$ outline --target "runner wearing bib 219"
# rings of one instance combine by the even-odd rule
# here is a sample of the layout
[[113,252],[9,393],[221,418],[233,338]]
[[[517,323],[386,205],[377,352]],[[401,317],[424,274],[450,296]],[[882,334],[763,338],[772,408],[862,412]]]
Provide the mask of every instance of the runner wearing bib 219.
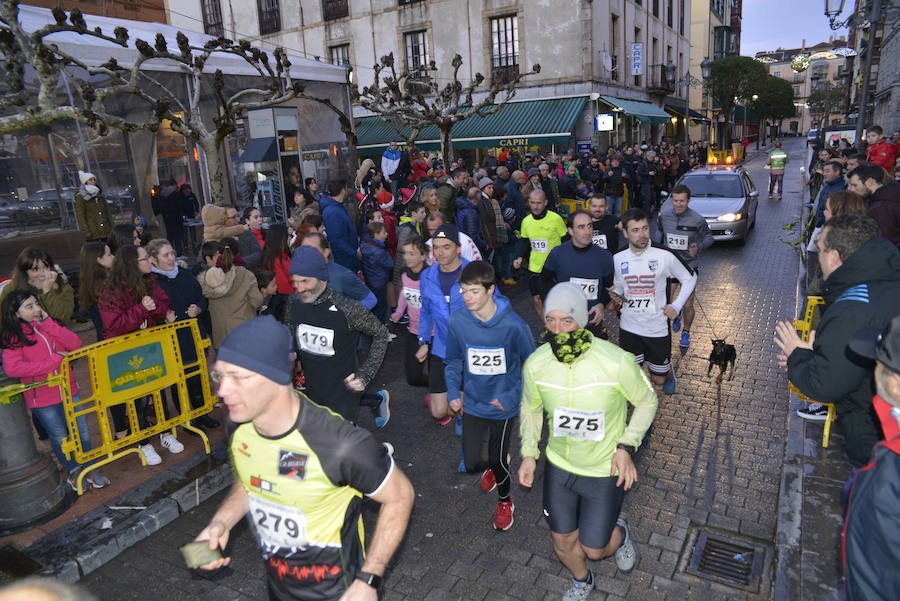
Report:
[[544,192],[538,188],[529,192],[528,203],[530,213],[522,221],[520,229],[520,239],[517,246],[517,257],[513,262],[513,269],[519,269],[523,263],[525,256],[528,255],[529,287],[537,314],[542,315],[541,298],[544,293],[544,288],[541,275],[544,263],[552,250],[560,244],[567,231],[566,225],[562,218],[556,213],[547,209],[547,199]]

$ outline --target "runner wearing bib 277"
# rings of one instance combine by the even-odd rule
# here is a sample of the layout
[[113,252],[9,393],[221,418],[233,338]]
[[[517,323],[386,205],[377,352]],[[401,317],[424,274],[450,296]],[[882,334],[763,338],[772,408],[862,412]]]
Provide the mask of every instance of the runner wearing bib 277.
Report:
[[[386,566],[404,536],[414,498],[413,488],[392,458],[388,445],[380,445],[371,435],[294,391],[291,386],[291,333],[270,315],[249,320],[233,330],[222,343],[211,377],[219,382],[218,392],[228,409],[230,419],[238,425],[229,445],[236,478],[229,495],[196,541],[208,541],[210,549],[226,550],[231,529],[246,515],[250,521],[264,561],[270,601],[376,601]],[[362,495],[382,504],[372,543],[366,553],[363,546]],[[229,564],[232,558],[222,558],[200,567],[211,571]]]
[[[296,292],[290,299],[286,320],[295,340],[297,355],[306,377],[306,392],[314,401],[326,406],[355,424],[361,402],[370,407],[375,415],[375,426],[381,429],[390,418],[389,397],[385,391],[378,395],[361,394],[381,366],[387,347],[388,329],[369,311],[356,302],[334,292],[329,286],[325,262],[320,252],[307,246],[301,246],[294,250],[290,269],[292,284]],[[362,365],[358,365],[357,346],[360,333],[372,337],[368,358]]]
[[[674,394],[676,387],[675,375],[671,365],[671,337],[668,319],[675,319],[694,289],[697,278],[678,256],[669,250],[651,246],[648,214],[640,209],[629,209],[622,217],[624,232],[630,246],[614,256],[615,282],[610,292],[616,305],[621,307],[619,345],[625,350],[634,354],[639,365],[647,362],[653,382],[662,386],[665,394]],[[677,298],[671,304],[666,304],[667,281],[670,278],[678,279],[682,285]]]
[[543,316],[541,296],[544,292],[544,287],[541,275],[544,263],[551,250],[560,244],[567,231],[565,223],[558,214],[547,209],[547,198],[542,190],[537,189],[530,192],[528,200],[530,214],[523,219],[520,230],[520,239],[518,247],[518,256],[513,262],[513,269],[519,269],[522,264],[524,256],[529,253],[528,269],[530,273],[529,286],[532,295],[535,308],[539,316]]
[[603,324],[605,306],[610,300],[608,289],[613,283],[614,270],[612,256],[609,251],[592,243],[593,228],[591,214],[578,210],[568,216],[568,231],[570,239],[553,249],[544,264],[543,274],[544,282],[548,287],[558,282],[570,281],[579,285],[587,298],[590,321],[588,327],[591,333],[604,339],[607,337]]
[[[491,265],[483,261],[467,264],[460,277],[460,288],[467,310],[454,313],[450,319],[446,350],[446,378],[451,410],[463,413],[462,445],[465,468],[468,473],[482,471],[481,488],[485,493],[497,488],[499,499],[493,520],[494,529],[507,531],[513,524],[514,507],[510,493],[511,478],[508,455],[514,419],[518,415],[522,385],[521,366],[534,350],[533,338],[529,327],[512,309],[508,299],[496,294],[496,275]],[[488,470],[482,462],[482,448],[486,432],[489,436],[488,449]]]
[[[619,516],[624,494],[638,479],[632,457],[654,419],[658,403],[654,390],[632,355],[605,341],[594,338],[587,330],[587,304],[579,286],[566,281],[556,285],[548,294],[545,305],[545,341],[525,363],[523,398],[520,412],[522,461],[519,471],[520,484],[529,487],[533,485],[544,415],[549,429],[543,497],[544,514],[550,527],[554,551],[573,577],[572,586],[563,597],[563,601],[584,601],[595,586],[594,577],[586,565],[586,559],[597,561],[615,554],[618,568],[628,574],[637,563],[638,554],[629,534],[627,522]],[[634,407],[628,422],[629,403]]]
[[[699,253],[713,245],[714,238],[704,217],[688,207],[691,197],[691,189],[685,185],[676,185],[670,193],[671,207],[661,211],[658,220],[658,232],[661,245],[675,253],[694,273],[698,273]],[[692,292],[683,308],[683,329],[679,345],[687,348],[690,344],[690,332],[695,315],[694,306],[694,295]],[[682,316],[673,319],[672,330],[677,333],[682,327]],[[671,297],[677,297],[681,283],[672,282]]]

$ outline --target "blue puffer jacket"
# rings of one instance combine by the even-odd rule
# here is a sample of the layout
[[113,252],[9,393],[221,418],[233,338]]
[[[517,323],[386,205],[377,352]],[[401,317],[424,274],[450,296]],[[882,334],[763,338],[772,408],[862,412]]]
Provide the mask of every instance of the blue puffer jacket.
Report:
[[360,248],[363,259],[363,270],[367,284],[372,288],[381,288],[385,287],[391,278],[394,266],[394,262],[387,251],[384,242],[367,236],[361,243]]
[[483,256],[486,255],[487,246],[481,235],[481,219],[478,207],[465,197],[461,196],[456,199],[456,226],[459,231],[468,235],[477,245]]
[[359,271],[361,267],[360,263],[356,256],[358,245],[358,238],[352,220],[342,204],[333,198],[323,194],[320,199],[319,203],[324,224],[334,258],[337,263],[355,272]]

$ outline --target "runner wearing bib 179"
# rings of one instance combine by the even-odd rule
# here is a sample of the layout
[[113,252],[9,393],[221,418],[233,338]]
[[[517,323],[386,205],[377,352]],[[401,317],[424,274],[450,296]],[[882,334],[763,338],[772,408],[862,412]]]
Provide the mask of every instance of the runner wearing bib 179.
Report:
[[530,273],[529,288],[532,295],[535,308],[539,316],[543,316],[541,296],[544,290],[541,274],[544,263],[551,250],[560,244],[567,231],[565,223],[558,214],[547,209],[547,199],[544,192],[538,188],[530,192],[528,200],[530,214],[523,219],[520,229],[520,240],[517,250],[519,255],[513,262],[513,269],[520,269],[525,255],[529,256],[528,269]]
[[[671,363],[671,336],[668,320],[676,318],[695,287],[697,278],[678,256],[669,250],[651,246],[648,214],[640,209],[629,209],[622,217],[625,236],[630,246],[614,256],[615,282],[610,291],[614,301],[621,309],[619,345],[625,350],[633,354],[639,364],[647,363],[653,382],[662,386],[665,394],[674,394],[676,387],[675,375]],[[666,303],[667,282],[669,278],[678,279],[682,285],[677,298],[670,304]]]
[[[624,494],[637,480],[638,475],[632,457],[654,419],[658,403],[654,390],[632,355],[605,341],[594,338],[587,330],[587,304],[579,286],[568,282],[557,284],[548,295],[545,305],[545,341],[525,363],[523,398],[520,412],[522,461],[519,471],[520,484],[529,487],[533,485],[544,415],[549,429],[542,507],[550,528],[554,551],[574,578],[562,601],[581,601],[587,599],[595,585],[594,578],[586,563],[587,559],[597,561],[615,554],[618,569],[628,574],[638,562],[638,555],[629,533],[627,522],[619,516]],[[629,421],[628,404],[634,407]]]
[[[228,409],[230,419],[238,425],[229,445],[236,478],[229,495],[196,540],[208,542],[210,550],[226,550],[232,528],[246,515],[255,533],[264,562],[270,601],[376,601],[387,564],[404,537],[414,498],[413,488],[393,459],[388,445],[380,445],[371,435],[294,391],[291,386],[291,333],[271,316],[252,319],[235,328],[224,340],[211,375],[219,383],[218,392]],[[364,495],[382,505],[368,553],[364,550],[361,511]],[[210,571],[228,565],[232,558],[224,557],[200,567]]]
[[[513,524],[514,507],[510,493],[511,478],[508,456],[513,423],[518,414],[522,387],[521,366],[534,350],[533,337],[528,326],[512,309],[508,299],[496,294],[496,275],[491,265],[481,260],[467,264],[460,277],[460,288],[467,310],[454,313],[450,319],[446,350],[446,378],[451,410],[463,413],[462,445],[465,468],[468,473],[482,471],[481,488],[485,493],[497,488],[499,499],[493,520],[494,529],[507,531]],[[489,436],[487,470],[482,460],[482,450],[485,433]]]
[[[361,395],[381,366],[388,345],[388,330],[373,314],[358,303],[334,292],[328,285],[328,276],[324,259],[318,251],[304,245],[294,250],[290,269],[292,284],[296,292],[290,299],[286,321],[295,339],[296,351],[306,379],[306,392],[314,401],[326,406],[355,424],[361,402],[370,407],[375,415],[375,426],[381,429],[390,418],[388,394]],[[362,365],[358,365],[357,346],[360,333],[372,337],[368,357]]]
[[608,289],[613,283],[614,270],[612,256],[608,251],[592,243],[593,228],[591,215],[580,209],[569,215],[567,222],[570,239],[553,249],[545,262],[542,275],[545,283],[548,287],[558,282],[569,281],[580,285],[588,301],[589,322],[588,327],[591,333],[604,339],[607,337],[603,324],[605,306],[610,300]]
[[[661,246],[669,249],[685,262],[694,273],[698,273],[699,253],[713,245],[714,238],[704,217],[688,207],[691,197],[691,189],[685,185],[677,185],[672,189],[670,197],[671,207],[661,211],[658,220],[658,230]],[[685,347],[690,346],[690,332],[695,315],[693,292],[683,306],[683,329],[680,340],[680,346]],[[672,330],[677,333],[682,327],[682,316],[673,319]],[[671,297],[677,297],[680,289],[680,282],[672,282]]]

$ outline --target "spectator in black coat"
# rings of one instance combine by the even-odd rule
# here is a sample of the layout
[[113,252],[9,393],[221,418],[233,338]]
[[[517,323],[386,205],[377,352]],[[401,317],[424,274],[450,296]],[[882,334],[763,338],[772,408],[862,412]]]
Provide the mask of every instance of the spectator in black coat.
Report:
[[174,180],[169,179],[161,184],[159,195],[159,204],[166,231],[166,235],[179,257],[183,254],[184,235],[183,214],[183,198]]

